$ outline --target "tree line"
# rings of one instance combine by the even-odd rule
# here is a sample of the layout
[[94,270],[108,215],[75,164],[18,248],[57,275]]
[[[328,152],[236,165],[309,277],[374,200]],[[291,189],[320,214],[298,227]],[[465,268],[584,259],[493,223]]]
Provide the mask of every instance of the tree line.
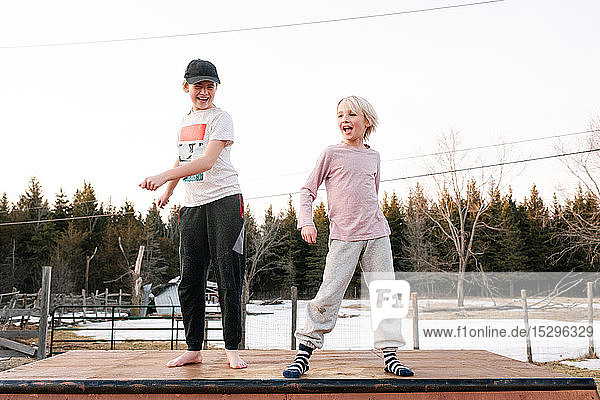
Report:
[[[493,183],[484,194],[474,180],[470,181],[462,194],[443,189],[437,198],[429,198],[419,183],[410,190],[403,202],[395,192],[384,194],[381,207],[390,225],[394,266],[399,271],[459,271],[462,257],[464,271],[504,272],[509,271],[598,271],[597,233],[599,209],[598,199],[592,191],[581,188],[562,204],[555,196],[552,204],[545,204],[534,185],[524,200],[515,199],[510,189],[504,194]],[[143,284],[152,283],[155,290],[179,274],[178,245],[178,207],[173,207],[164,223],[155,204],[143,215],[135,211],[134,204],[126,201],[120,208],[100,203],[92,185],[86,181],[69,199],[61,189],[52,205],[45,199],[40,182],[34,176],[16,203],[10,203],[5,192],[0,201],[0,293],[16,288],[24,293],[39,290],[42,265],[53,266],[52,288],[55,293],[79,293],[82,288],[117,291],[132,289],[132,271],[140,244],[145,246],[142,268]],[[244,295],[248,298],[286,297],[290,286],[297,286],[301,297],[313,296],[320,284],[328,245],[329,223],[326,206],[322,203],[316,204],[313,214],[318,233],[317,243],[309,245],[303,241],[297,229],[296,211],[290,198],[286,209],[276,213],[270,206],[259,221],[249,205],[246,210],[246,242],[247,260]],[[353,296],[360,287],[360,271],[358,268],[346,295]],[[582,226],[591,229],[591,239],[586,242]],[[34,223],[10,224],[25,221]]]

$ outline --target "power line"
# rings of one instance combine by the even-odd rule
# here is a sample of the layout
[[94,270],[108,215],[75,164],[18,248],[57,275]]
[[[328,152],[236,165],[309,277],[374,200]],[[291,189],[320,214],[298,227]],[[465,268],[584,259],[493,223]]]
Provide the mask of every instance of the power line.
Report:
[[[50,205],[46,206],[30,207],[18,208],[17,212],[18,211],[25,211],[41,209],[46,209],[50,210]],[[88,201],[80,201],[76,202],[76,205],[91,203],[96,203],[99,201],[95,200],[92,200]],[[9,213],[16,210],[8,211],[0,210],[0,213]],[[76,206],[72,202],[71,205],[67,208]],[[100,203],[101,206],[105,204],[101,203]],[[56,205],[56,201],[54,204]]]
[[506,0],[490,0],[484,1],[428,8],[378,14],[321,20],[308,21],[295,23],[281,24],[252,27],[217,30],[192,33],[153,36],[113,39],[85,41],[23,45],[7,46],[0,46],[0,49],[10,49],[33,48],[96,44],[124,42],[147,40],[164,39],[218,34],[244,32],[277,29],[312,25],[351,21],[377,18],[408,14],[418,13],[448,9],[481,5],[492,3],[502,2]]
[[[458,153],[489,148],[505,146],[539,141],[564,137],[574,136],[598,132],[597,128],[588,130],[540,137],[527,139],[523,139],[509,142],[491,144],[487,145],[483,145],[460,149],[422,154],[412,156],[408,156],[392,159],[382,160],[382,162],[390,162],[401,161],[437,156],[452,153]],[[311,172],[305,171],[266,177],[261,177],[243,181],[242,183],[252,182],[298,175],[305,175]]]
[[450,151],[443,151],[413,156],[409,156],[393,159],[385,160],[385,162],[398,161],[435,156],[451,153],[452,152],[457,153],[475,150],[479,150],[489,148],[525,143],[558,138],[585,134],[598,132],[598,130],[594,129],[584,131],[562,134],[548,136],[535,138],[518,140],[509,142],[492,144],[488,145],[484,145]]
[[127,212],[123,213],[106,214],[87,216],[74,217],[51,219],[41,220],[21,221],[4,223],[0,223],[0,226],[18,225],[29,224],[33,224],[51,222],[67,221],[72,220],[88,219],[95,218],[115,216],[123,216],[127,215],[134,214],[134,212]]
[[[388,182],[404,180],[441,175],[451,173],[464,172],[472,170],[490,168],[508,165],[537,161],[568,156],[591,153],[600,151],[600,148],[594,148],[594,149],[565,153],[536,157],[520,160],[509,161],[478,166],[468,167],[451,170],[433,172],[403,177],[380,180],[380,182]],[[246,198],[246,200],[252,200],[277,197],[295,195],[300,193],[300,191],[292,192]],[[322,191],[325,189],[322,188],[317,191]]]
[[599,149],[593,149],[574,152],[544,156],[530,158],[522,160],[509,161],[472,167],[468,167],[451,170],[435,172],[404,177],[382,180],[379,182],[388,182],[400,180],[404,180],[417,178],[447,174],[449,173],[464,172],[471,170],[480,169],[490,168],[502,166],[543,160],[562,157],[595,152],[600,151],[600,147]]

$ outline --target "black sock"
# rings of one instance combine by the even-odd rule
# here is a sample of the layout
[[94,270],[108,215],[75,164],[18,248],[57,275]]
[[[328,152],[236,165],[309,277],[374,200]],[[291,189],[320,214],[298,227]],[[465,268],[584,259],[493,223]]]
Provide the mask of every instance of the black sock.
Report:
[[414,372],[409,368],[401,363],[398,359],[396,354],[396,350],[388,350],[384,349],[383,351],[385,367],[383,371],[394,374],[398,376],[413,376]]
[[283,371],[283,376],[287,378],[298,378],[307,371],[309,370],[309,359],[312,354],[313,349],[303,344],[299,344],[299,349],[293,363],[289,366]]

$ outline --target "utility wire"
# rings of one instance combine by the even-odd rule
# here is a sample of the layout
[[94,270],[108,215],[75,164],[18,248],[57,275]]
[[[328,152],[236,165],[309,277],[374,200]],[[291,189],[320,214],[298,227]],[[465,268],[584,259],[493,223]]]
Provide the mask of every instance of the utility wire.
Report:
[[124,42],[147,40],[177,38],[207,35],[242,32],[277,29],[293,27],[313,25],[369,19],[433,11],[481,5],[492,3],[502,2],[506,0],[489,0],[484,1],[420,9],[369,15],[321,20],[308,21],[295,23],[281,24],[254,27],[238,28],[208,31],[192,33],[139,37],[100,40],[69,42],[25,45],[4,46],[0,46],[0,49],[12,49],[33,48],[98,44]]
[[126,212],[124,213],[120,213],[106,214],[87,216],[74,217],[64,218],[51,219],[41,220],[21,221],[4,223],[0,223],[0,226],[21,225],[28,224],[32,224],[52,222],[66,221],[73,220],[87,219],[104,217],[117,216],[123,216],[127,215],[134,214],[134,212]]
[[[566,133],[547,136],[527,139],[523,139],[509,142],[477,146],[461,149],[446,151],[442,151],[411,156],[406,156],[393,159],[382,160],[381,162],[391,162],[409,160],[437,156],[452,153],[458,153],[489,148],[505,146],[539,141],[586,134],[598,132],[597,128],[583,131]],[[242,181],[242,183],[246,183],[290,176],[301,175],[308,175],[309,171],[298,172],[267,177],[261,177]]]
[[504,143],[498,143],[494,144],[477,146],[463,149],[459,149],[452,151],[443,151],[413,156],[409,156],[393,159],[385,160],[385,162],[397,161],[414,159],[440,155],[447,154],[452,152],[457,153],[475,150],[518,144],[558,138],[585,134],[598,132],[597,128],[584,131],[554,135],[542,137],[518,140]]
[[[427,173],[403,177],[380,180],[380,182],[388,182],[404,180],[441,175],[451,173],[464,172],[472,170],[489,168],[502,166],[543,160],[568,156],[591,153],[600,151],[600,148],[594,148],[594,149],[558,154],[530,158],[521,160],[517,160],[477,166],[461,168],[450,170]],[[277,197],[295,195],[300,193],[300,191],[292,192],[246,198],[246,200],[252,200]],[[322,191],[325,189],[322,188],[317,191]]]
[[600,148],[596,149],[592,149],[574,152],[544,156],[530,158],[522,160],[509,161],[472,167],[467,167],[444,171],[435,172],[404,177],[381,180],[380,182],[388,182],[400,180],[404,180],[424,177],[441,175],[450,173],[463,172],[476,169],[483,169],[529,162],[569,156],[596,152],[600,150]]
[[[44,206],[32,207],[28,207],[20,208],[16,211],[27,211],[32,210],[43,209],[48,208],[50,211],[50,205],[49,203],[48,207]],[[96,203],[99,201],[95,200],[91,200],[89,201],[79,201],[78,200],[77,205],[91,203]],[[0,210],[0,213],[9,213],[9,211]],[[69,207],[75,206],[71,203]],[[103,205],[103,203],[100,204]]]

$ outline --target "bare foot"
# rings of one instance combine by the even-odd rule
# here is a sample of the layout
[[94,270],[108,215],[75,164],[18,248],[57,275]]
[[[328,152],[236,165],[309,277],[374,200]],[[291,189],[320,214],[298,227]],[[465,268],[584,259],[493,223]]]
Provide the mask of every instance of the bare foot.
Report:
[[198,363],[202,363],[202,356],[200,351],[187,351],[178,357],[171,360],[165,365],[168,367],[179,367],[187,364]]
[[239,351],[237,350],[228,350],[226,349],[225,351],[229,362],[229,366],[234,369],[240,369],[245,368],[248,366],[246,362],[240,358]]

